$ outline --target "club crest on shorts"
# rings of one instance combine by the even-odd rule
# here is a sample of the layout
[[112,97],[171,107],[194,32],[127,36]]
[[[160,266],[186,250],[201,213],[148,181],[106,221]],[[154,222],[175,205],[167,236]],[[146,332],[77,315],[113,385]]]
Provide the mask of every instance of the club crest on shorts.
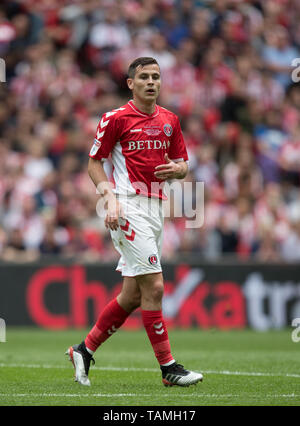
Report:
[[164,132],[167,137],[170,137],[172,135],[173,129],[171,125],[169,124],[165,124],[163,128]]
[[150,255],[148,259],[150,264],[152,265],[156,265],[158,263],[158,259],[156,255]]

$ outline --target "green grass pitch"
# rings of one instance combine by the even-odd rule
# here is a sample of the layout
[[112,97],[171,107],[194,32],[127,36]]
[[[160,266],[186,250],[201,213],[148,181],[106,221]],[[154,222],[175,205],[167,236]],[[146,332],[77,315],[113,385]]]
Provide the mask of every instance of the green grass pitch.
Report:
[[95,355],[96,365],[91,367],[90,373],[91,387],[83,387],[74,381],[72,365],[64,354],[68,346],[82,341],[86,334],[86,330],[54,331],[23,328],[7,328],[6,343],[0,343],[0,406],[20,405],[49,405],[136,406],[143,406],[258,405],[300,405],[300,343],[294,343],[291,338],[291,330],[265,332],[245,331],[232,331],[170,330],[169,335],[173,354],[178,362],[182,363],[186,368],[204,372],[204,382],[185,388],[175,387],[167,388],[162,385],[160,372],[150,344],[144,331],[119,331],[100,347]]

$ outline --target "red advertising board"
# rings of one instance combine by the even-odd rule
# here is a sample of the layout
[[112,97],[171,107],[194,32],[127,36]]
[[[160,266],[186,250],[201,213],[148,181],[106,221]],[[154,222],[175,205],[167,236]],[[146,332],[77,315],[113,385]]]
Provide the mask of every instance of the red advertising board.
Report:
[[[300,276],[297,265],[252,265],[188,264],[164,265],[165,291],[163,302],[164,315],[169,327],[189,328],[190,327],[228,329],[244,328],[248,326],[258,329],[281,328],[289,325],[294,317],[300,316]],[[89,265],[70,264],[44,265],[43,264],[17,266],[9,265],[0,265],[0,317],[6,320],[7,325],[35,325],[51,329],[82,328],[92,325],[105,305],[121,291],[122,278],[112,265],[93,266]],[[123,327],[134,329],[142,327],[140,311],[136,310],[127,320]]]

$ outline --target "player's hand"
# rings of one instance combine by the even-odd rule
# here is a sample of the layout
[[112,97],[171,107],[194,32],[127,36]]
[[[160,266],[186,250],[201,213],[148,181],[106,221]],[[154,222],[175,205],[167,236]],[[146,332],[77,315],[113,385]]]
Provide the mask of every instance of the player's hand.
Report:
[[117,229],[119,225],[119,217],[125,218],[124,217],[124,213],[121,205],[115,196],[113,195],[108,198],[107,203],[107,214],[105,220],[105,228],[113,230],[117,230]]
[[155,170],[154,174],[156,178],[163,180],[172,179],[177,178],[181,171],[181,169],[180,165],[169,159],[168,154],[165,154],[164,158],[166,162],[165,164],[159,165],[155,167],[156,172]]

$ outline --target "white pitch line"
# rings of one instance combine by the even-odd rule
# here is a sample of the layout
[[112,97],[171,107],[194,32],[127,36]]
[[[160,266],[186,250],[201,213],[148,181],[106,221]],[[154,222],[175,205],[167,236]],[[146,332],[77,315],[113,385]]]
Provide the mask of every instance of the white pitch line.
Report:
[[69,398],[76,397],[104,397],[108,398],[115,397],[137,397],[141,396],[146,397],[150,397],[154,395],[148,394],[143,394],[145,395],[127,393],[113,394],[103,394],[99,393],[93,394],[73,394],[51,393],[39,393],[41,394],[33,393],[34,394],[27,393],[11,394],[7,394],[1,393],[0,397],[28,397],[32,396],[33,397],[71,397]]
[[[4,363],[0,363],[0,368],[6,368],[4,367],[13,368],[21,368],[54,369],[68,369],[71,367],[67,365],[61,365],[41,364],[43,365],[37,364],[27,364],[9,363],[11,364]],[[93,370],[108,371],[124,371],[122,372],[131,371],[153,372],[155,372],[160,371],[156,368],[150,368],[120,367],[99,367],[93,366],[92,368]]]
[[289,377],[300,378],[300,374],[288,373],[277,373],[257,372],[248,372],[232,371],[222,370],[224,371],[210,370],[205,370],[207,371],[203,371],[203,373],[210,374],[234,375],[257,376],[257,377],[261,376],[270,377]]
[[[227,370],[201,370],[202,373],[207,374],[231,375],[244,376],[269,377],[287,377],[300,378],[300,374],[292,373],[279,373],[257,372],[229,371]],[[0,368],[25,368],[48,369],[69,369],[68,365],[58,365],[40,364],[36,364],[0,363]],[[119,367],[97,367],[93,366],[91,370],[106,371],[116,371],[125,372],[129,371],[134,372],[156,372],[159,370],[156,368],[151,368]]]
[[[135,394],[131,393],[109,394],[96,393],[90,394],[79,394],[57,393],[17,393],[9,394],[1,393],[0,397],[9,397],[13,398],[24,397],[39,397],[77,398],[81,398],[100,397],[104,398],[121,397],[153,397],[153,394]],[[189,397],[204,398],[239,398],[243,397],[252,399],[259,398],[256,394],[252,395],[247,393],[246,395],[240,394],[205,394],[200,392],[196,393],[183,395],[182,393],[178,394],[172,393],[172,397],[179,397],[181,398],[185,396]],[[267,395],[264,395],[264,398],[299,398],[300,395],[294,394],[271,394]],[[169,398],[170,398],[170,394],[163,394],[159,396]]]

